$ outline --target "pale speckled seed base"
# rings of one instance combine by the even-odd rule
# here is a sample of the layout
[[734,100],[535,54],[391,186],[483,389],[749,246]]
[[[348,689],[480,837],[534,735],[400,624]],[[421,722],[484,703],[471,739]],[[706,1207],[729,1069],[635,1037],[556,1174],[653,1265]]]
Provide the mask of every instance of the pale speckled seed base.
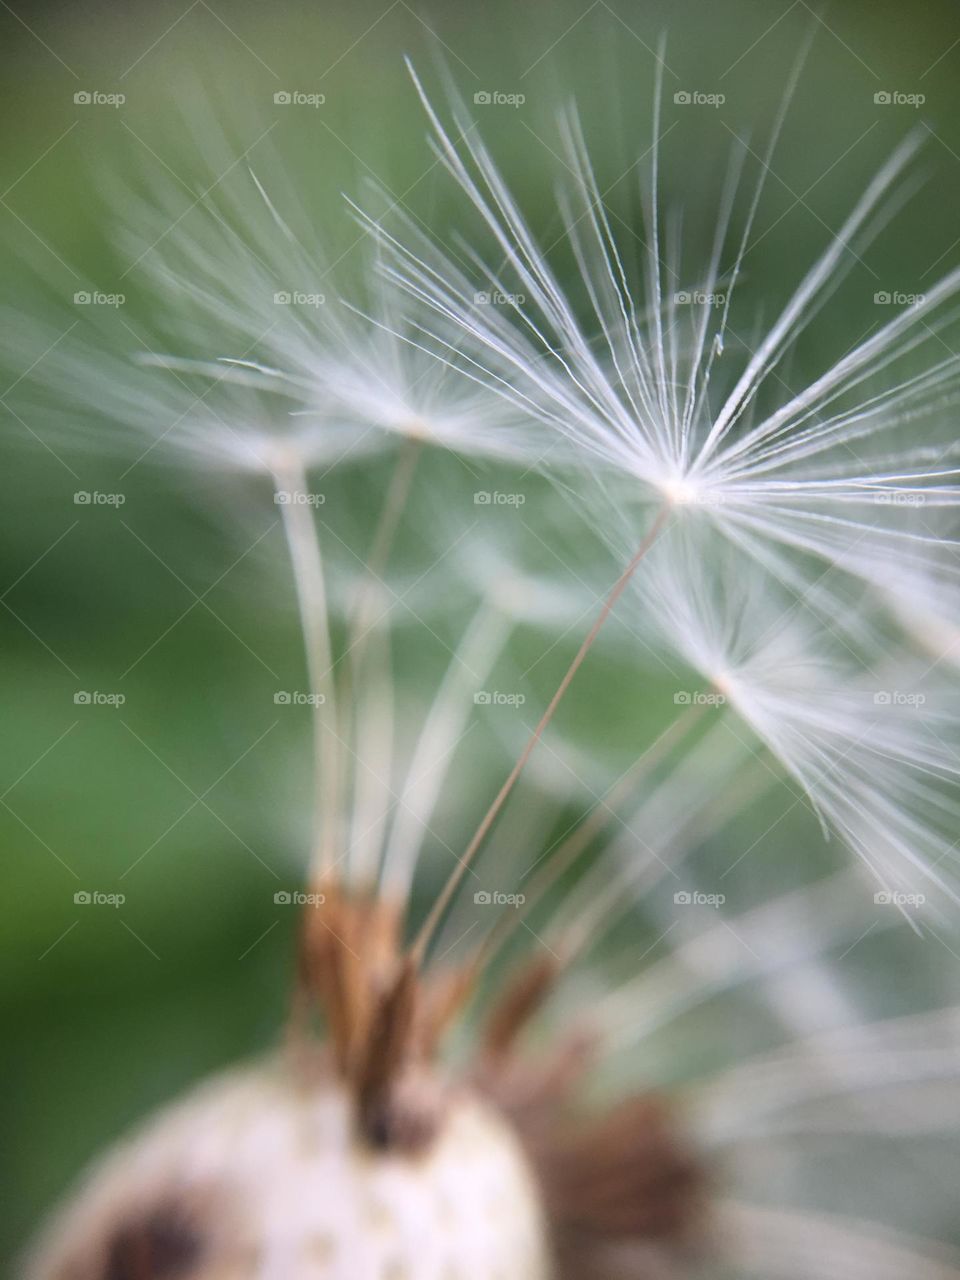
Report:
[[298,1092],[279,1068],[249,1070],[216,1079],[166,1111],[97,1167],[55,1222],[27,1272],[29,1280],[61,1280],[65,1265],[96,1254],[117,1227],[172,1201],[196,1207],[207,1256],[184,1280],[544,1280],[550,1274],[546,1237],[534,1181],[516,1141],[503,1120],[480,1101],[464,1093],[454,1098],[440,1136],[425,1156],[372,1155],[352,1141],[347,1099],[338,1086],[326,1082]]

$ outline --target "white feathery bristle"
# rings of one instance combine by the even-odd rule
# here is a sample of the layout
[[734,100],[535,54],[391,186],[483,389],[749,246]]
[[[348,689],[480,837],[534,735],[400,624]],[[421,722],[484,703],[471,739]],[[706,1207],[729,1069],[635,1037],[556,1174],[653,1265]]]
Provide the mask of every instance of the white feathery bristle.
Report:
[[847,643],[839,599],[832,629],[800,599],[784,594],[769,574],[734,554],[716,553],[706,538],[679,536],[663,540],[631,587],[632,616],[650,633],[660,634],[670,655],[679,654],[755,733],[771,754],[802,787],[827,829],[835,831],[863,858],[878,880],[877,890],[907,909],[922,907],[934,887],[956,899],[952,870],[958,808],[955,790],[960,774],[956,745],[960,737],[956,694],[927,660],[919,663],[900,651],[864,647],[856,651]]
[[[297,193],[282,176],[270,194],[254,174],[240,171],[185,211],[178,211],[177,194],[155,176],[150,200],[129,192],[125,205],[126,239],[135,262],[130,275],[149,291],[152,307],[150,327],[139,326],[133,315],[110,320],[84,317],[84,329],[18,325],[12,347],[23,348],[18,360],[30,370],[17,391],[45,407],[48,424],[59,414],[64,443],[152,462],[181,462],[274,474],[278,455],[295,458],[301,470],[354,462],[407,440],[497,460],[536,463],[547,447],[542,428],[463,376],[453,355],[425,350],[410,319],[411,300],[378,272],[367,249],[336,269],[312,227],[299,239],[277,208],[297,205]],[[78,425],[76,408],[88,411]]]
[[[733,157],[730,187],[721,202],[713,251],[700,284],[685,290],[667,290],[666,277],[679,281],[682,266],[660,242],[656,187],[657,141],[652,146],[653,189],[647,214],[645,270],[633,279],[614,234],[575,113],[561,117],[565,167],[561,211],[587,303],[583,320],[461,104],[453,106],[454,128],[447,130],[421,90],[439,158],[484,221],[500,266],[494,271],[472,254],[485,291],[505,300],[501,306],[477,305],[477,281],[407,219],[395,235],[369,220],[384,248],[390,275],[424,306],[423,343],[456,354],[473,378],[543,424],[554,436],[553,462],[597,466],[625,473],[677,511],[695,508],[748,551],[785,564],[798,552],[836,563],[876,584],[884,581],[892,559],[922,565],[938,541],[909,522],[915,507],[955,509],[960,501],[960,471],[951,423],[960,399],[960,358],[944,347],[943,334],[956,317],[960,270],[951,273],[797,389],[788,389],[780,370],[796,343],[838,285],[920,143],[913,135],[900,145],[863,192],[847,219],[751,349],[731,342],[731,309],[764,180],[761,174],[742,236],[730,236],[734,190],[742,172],[742,156]],[[730,240],[730,266],[720,267]]]

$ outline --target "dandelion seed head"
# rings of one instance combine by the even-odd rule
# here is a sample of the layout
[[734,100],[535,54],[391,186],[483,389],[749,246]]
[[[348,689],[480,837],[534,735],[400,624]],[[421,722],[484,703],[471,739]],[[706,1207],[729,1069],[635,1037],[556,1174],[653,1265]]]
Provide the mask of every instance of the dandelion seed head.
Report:
[[891,645],[886,630],[878,629],[854,647],[849,637],[860,632],[842,616],[861,607],[861,601],[831,594],[818,613],[802,598],[785,592],[775,577],[728,548],[712,546],[704,531],[691,530],[661,544],[628,595],[629,619],[643,634],[660,636],[668,666],[677,654],[689,663],[756,735],[768,752],[801,786],[827,832],[839,834],[880,880],[916,893],[928,888],[944,902],[957,899],[951,830],[957,814],[955,789],[960,779],[957,751],[960,729],[954,675]]
[[[683,268],[673,244],[660,238],[655,140],[645,226],[646,260],[641,271],[631,271],[575,114],[559,115],[564,165],[561,211],[586,304],[576,308],[566,279],[558,275],[466,112],[454,101],[448,130],[421,88],[441,162],[482,219],[500,268],[488,268],[481,252],[470,256],[485,285],[525,301],[501,308],[474,306],[477,280],[410,221],[400,220],[395,234],[374,223],[388,273],[423,307],[422,342],[457,354],[477,381],[545,427],[553,439],[552,459],[558,467],[590,466],[630,476],[682,513],[701,508],[723,535],[788,578],[799,556],[844,563],[848,571],[876,585],[882,583],[893,560],[919,565],[932,554],[932,540],[908,526],[910,509],[958,508],[960,473],[948,424],[960,396],[960,360],[941,339],[955,324],[960,271],[947,274],[911,306],[887,319],[814,375],[785,378],[784,369],[799,340],[850,270],[871,225],[917,150],[917,138],[906,138],[871,181],[830,243],[800,277],[792,294],[751,343],[725,344],[768,164],[762,168],[744,229],[732,229],[733,200],[745,152],[734,153],[729,188],[720,203],[714,242],[698,289],[676,291]],[[504,273],[518,282],[512,295]]]
[[[104,409],[159,450],[285,481],[411,442],[564,472],[625,476],[664,508],[638,533],[635,508],[592,516],[610,547],[644,564],[606,599],[625,602],[632,638],[674,675],[684,663],[707,683],[724,715],[676,758],[651,748],[655,781],[602,849],[583,843],[591,864],[562,903],[559,952],[546,942],[532,968],[538,977],[592,944],[619,911],[662,925],[650,949],[665,952],[628,997],[607,1003],[621,1013],[621,1039],[646,1035],[712,985],[757,980],[769,1011],[794,1034],[850,1008],[822,956],[844,933],[831,914],[809,941],[784,903],[700,931],[695,914],[667,919],[678,870],[755,792],[739,771],[745,757],[787,777],[795,802],[813,807],[826,837],[838,833],[884,887],[953,889],[948,861],[959,816],[956,712],[911,653],[878,645],[881,623],[820,572],[877,586],[891,555],[902,578],[929,563],[929,538],[900,519],[893,498],[955,503],[954,454],[935,443],[901,447],[903,427],[935,418],[958,373],[952,360],[866,388],[924,342],[960,283],[950,277],[915,317],[891,322],[798,391],[772,390],[785,356],[841,270],[837,244],[816,263],[738,371],[717,378],[728,313],[692,308],[690,333],[675,337],[679,304],[664,291],[656,234],[641,307],[610,231],[575,117],[562,121],[576,187],[562,208],[602,343],[584,329],[481,145],[467,140],[472,173],[440,134],[442,156],[481,213],[530,300],[495,314],[469,306],[470,282],[441,256],[398,256],[406,294],[375,286],[363,300],[272,312],[261,267],[209,224],[169,236],[155,264],[157,276],[181,302],[193,357],[151,356],[149,383],[124,373]],[[465,580],[475,610],[449,647],[422,615],[416,617],[450,654],[432,705],[411,717],[394,692],[385,571],[395,526],[374,543],[359,593],[341,607],[345,644],[331,627],[325,549],[308,506],[285,504],[282,512],[304,632],[317,769],[314,828],[335,928],[311,906],[302,938],[302,975],[326,1016],[336,1068],[300,1075],[301,1062],[223,1082],[132,1146],[74,1206],[38,1276],[112,1258],[110,1241],[137,1219],[144,1187],[209,1193],[214,1263],[240,1275],[314,1268],[336,1274],[440,1275],[455,1265],[492,1274],[548,1275],[572,1232],[579,1255],[562,1273],[662,1271],[699,1205],[700,1169],[659,1100],[625,1095],[608,1111],[590,1108],[591,1080],[571,1073],[564,1039],[540,1077],[504,1038],[502,1017],[458,1089],[434,1095],[432,1074],[450,992],[430,987],[428,947],[405,953],[403,916],[427,836],[465,870],[549,720],[555,700],[523,750],[462,860],[431,825],[454,810],[451,765],[478,702],[487,702],[517,625],[567,629],[596,593],[569,589],[488,538],[464,545],[450,576]],[[541,790],[488,866],[517,874],[520,852],[544,860],[545,799],[564,811],[586,791],[606,817],[606,787],[589,784],[598,744],[569,743],[570,779],[549,740]],[[797,1219],[716,1204],[722,1262],[759,1250],[758,1272],[797,1254]],[[393,1124],[429,1075],[431,1123],[412,1160]],[[854,236],[899,170],[899,154],[857,207],[844,233]],[[829,1075],[835,1059],[801,1044],[804,1090]],[[870,1242],[833,1231],[827,1253],[836,1270]],[[602,1004],[604,978],[576,974],[582,1005]],[[289,249],[292,235],[261,182],[255,191]],[[725,1137],[707,1101],[700,1118],[706,1144]],[[757,1064],[759,1081],[793,1074],[790,1061]],[[931,1274],[900,1250],[895,1274]],[[684,1071],[674,1044],[664,1055],[663,1077]],[[294,241],[284,271],[311,260]],[[477,914],[453,939],[472,946]],[[504,739],[522,730],[498,718],[493,731]],[[789,963],[789,990],[768,981]],[[461,617],[446,593],[436,611]],[[720,281],[718,249],[706,283]]]

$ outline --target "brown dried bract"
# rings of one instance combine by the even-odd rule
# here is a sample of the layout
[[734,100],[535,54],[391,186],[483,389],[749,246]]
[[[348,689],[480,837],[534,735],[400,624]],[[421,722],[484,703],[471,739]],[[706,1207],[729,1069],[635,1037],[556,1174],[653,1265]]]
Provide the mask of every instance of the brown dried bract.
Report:
[[402,910],[373,896],[348,896],[338,884],[328,882],[320,886],[321,904],[306,908],[301,936],[300,987],[294,1013],[298,1034],[304,1033],[305,997],[317,1002],[326,1020],[337,1071],[354,1096],[359,1134],[372,1148],[400,1150],[412,1154],[424,1149],[437,1130],[442,1109],[442,1091],[430,1069],[440,1036],[468,997],[474,981],[471,971],[454,970],[426,979],[411,955],[402,950]]
[[678,1139],[675,1123],[664,1101],[654,1096],[635,1096],[596,1116],[585,1116],[557,1125],[549,1135],[540,1135],[535,1145],[548,1212],[568,1238],[601,1238],[607,1241],[619,1238],[665,1239],[681,1237],[696,1218],[702,1179],[700,1167]]
[[[543,958],[521,970],[492,1013],[475,1082],[509,1116],[521,1138],[536,1172],[550,1223],[560,1277],[581,1280],[588,1277],[659,1276],[664,1249],[685,1252],[703,1218],[704,1175],[698,1161],[686,1150],[673,1115],[664,1100],[654,1095],[637,1095],[608,1110],[586,1112],[580,1103],[596,1047],[589,1032],[576,1031],[545,1053],[534,1057],[518,1051],[518,1037],[550,993],[559,965]],[[635,1260],[625,1267],[626,1255]]]
[[519,1036],[543,1005],[553,988],[559,972],[559,962],[551,955],[546,954],[535,959],[522,968],[512,982],[508,984],[503,995],[496,1005],[488,1021],[480,1050],[484,1058],[500,1060],[512,1050]]
[[401,912],[397,907],[374,896],[349,898],[335,882],[325,881],[319,886],[320,903],[304,910],[300,947],[300,980],[303,988],[312,994],[324,1012],[338,1068],[345,1078],[351,1078],[367,1046],[372,1021],[385,995],[396,980],[399,964]]

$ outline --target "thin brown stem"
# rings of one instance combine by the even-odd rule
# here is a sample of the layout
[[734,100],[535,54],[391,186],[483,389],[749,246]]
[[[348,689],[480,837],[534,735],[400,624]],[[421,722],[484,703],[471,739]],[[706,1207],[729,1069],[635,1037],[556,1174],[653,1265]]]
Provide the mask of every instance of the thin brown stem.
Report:
[[615,807],[652,773],[667,755],[700,721],[706,708],[702,705],[690,705],[667,727],[586,816],[561,841],[546,865],[539,867],[535,863],[521,884],[525,897],[525,902],[514,910],[504,914],[480,949],[477,960],[478,966],[483,967],[495,951],[506,942],[537,903],[541,902],[560,879],[577,861],[615,816]]
[[437,927],[469,867],[501,810],[579,668],[640,563],[655,543],[666,524],[670,513],[670,504],[664,504],[658,512],[642,542],[608,594],[597,616],[519,757],[470,841],[463,855],[436,900],[413,945],[412,954],[416,961],[421,962]]

